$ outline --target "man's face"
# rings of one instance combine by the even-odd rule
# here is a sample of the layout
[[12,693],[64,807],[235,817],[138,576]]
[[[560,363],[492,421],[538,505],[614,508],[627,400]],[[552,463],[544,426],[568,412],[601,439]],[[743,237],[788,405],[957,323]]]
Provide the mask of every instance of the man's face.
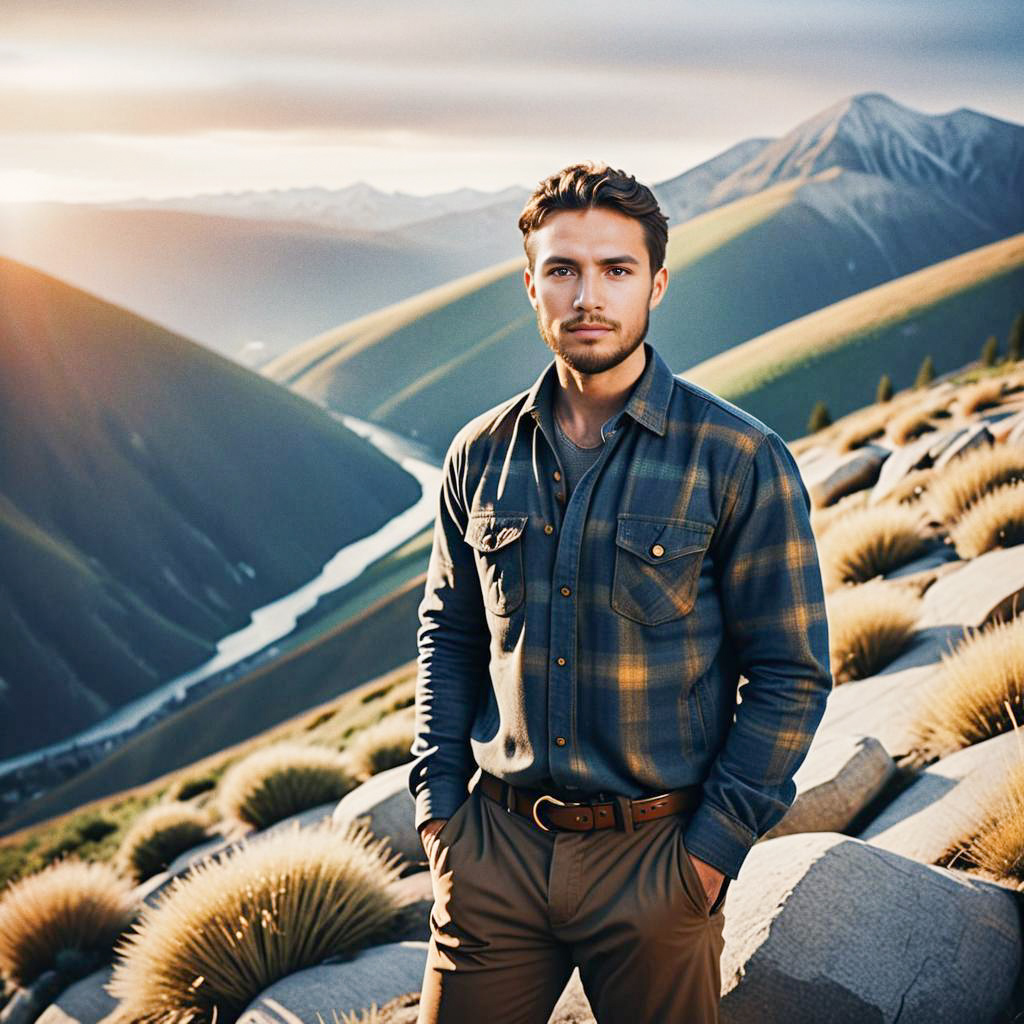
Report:
[[667,283],[667,270],[663,267],[652,277],[643,226],[639,221],[614,210],[599,207],[578,211],[561,211],[549,215],[529,239],[534,255],[534,271],[524,270],[524,281],[544,342],[570,367],[585,374],[597,374],[614,368],[636,350],[646,336],[650,312],[660,301]]

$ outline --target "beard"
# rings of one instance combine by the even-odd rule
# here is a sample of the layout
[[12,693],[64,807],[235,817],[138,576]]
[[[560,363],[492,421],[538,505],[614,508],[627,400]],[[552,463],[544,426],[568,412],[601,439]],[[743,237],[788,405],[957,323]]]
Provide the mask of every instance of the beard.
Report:
[[[630,356],[642,343],[646,337],[649,329],[650,309],[645,312],[643,327],[633,335],[622,338],[617,347],[610,351],[599,351],[597,345],[577,351],[567,351],[563,346],[558,336],[546,327],[539,309],[537,311],[537,320],[538,330],[546,345],[571,368],[578,372],[592,375],[604,372],[617,366]],[[616,330],[621,330],[621,324],[603,319],[597,320],[590,318],[588,322],[606,323]]]

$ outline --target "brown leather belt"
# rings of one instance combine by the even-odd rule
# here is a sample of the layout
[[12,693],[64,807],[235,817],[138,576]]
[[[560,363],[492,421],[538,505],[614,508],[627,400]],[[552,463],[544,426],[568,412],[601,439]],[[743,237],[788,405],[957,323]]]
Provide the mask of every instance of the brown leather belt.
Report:
[[565,801],[541,790],[513,786],[481,769],[479,786],[484,794],[504,806],[506,810],[516,812],[544,831],[588,831],[598,829],[614,828],[632,832],[638,824],[668,815],[695,808],[701,800],[701,785],[684,787],[646,798],[631,799],[617,794],[605,801]]

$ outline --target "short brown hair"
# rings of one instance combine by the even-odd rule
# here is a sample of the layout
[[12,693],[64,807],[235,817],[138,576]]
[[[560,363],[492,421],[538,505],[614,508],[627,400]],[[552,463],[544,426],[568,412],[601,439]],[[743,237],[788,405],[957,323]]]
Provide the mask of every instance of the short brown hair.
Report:
[[554,212],[566,210],[581,210],[597,207],[612,209],[640,221],[643,226],[652,275],[663,265],[668,239],[667,216],[662,212],[652,191],[626,172],[589,161],[567,166],[540,182],[523,209],[518,224],[523,234],[523,245],[532,272],[534,259],[529,247],[530,234],[540,227],[545,217]]

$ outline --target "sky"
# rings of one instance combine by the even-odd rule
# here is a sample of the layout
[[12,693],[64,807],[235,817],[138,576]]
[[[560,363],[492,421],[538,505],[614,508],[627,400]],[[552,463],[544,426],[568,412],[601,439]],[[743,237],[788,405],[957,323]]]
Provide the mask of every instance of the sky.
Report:
[[652,184],[681,173],[746,138],[779,136],[825,108],[860,92],[879,92],[926,114],[941,114],[963,106],[1016,123],[1024,122],[1024,5],[1016,0],[785,0],[519,0],[515,6],[480,0],[376,0],[371,4],[337,0],[4,0],[0,9],[0,200],[94,201],[317,186],[337,188],[363,181],[385,191],[429,194],[467,187],[490,191],[514,185],[530,188],[557,168],[582,159],[604,160]]

